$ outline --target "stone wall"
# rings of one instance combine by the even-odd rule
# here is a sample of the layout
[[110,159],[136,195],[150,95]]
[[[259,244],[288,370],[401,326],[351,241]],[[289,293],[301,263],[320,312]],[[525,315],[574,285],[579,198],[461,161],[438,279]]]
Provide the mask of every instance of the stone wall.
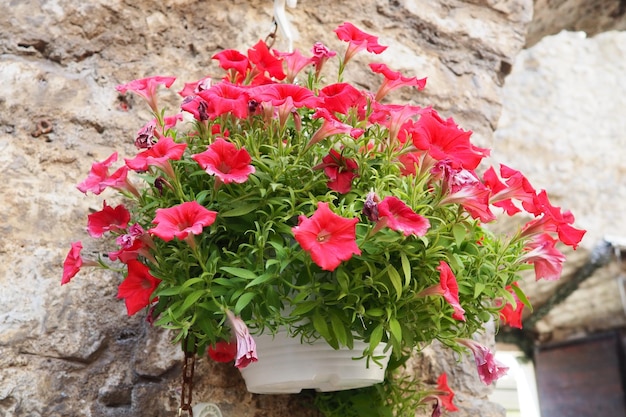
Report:
[[[557,282],[533,282],[531,277],[524,287],[536,307],[544,304],[559,287],[567,283],[574,269],[587,261],[588,253],[606,237],[626,238],[626,223],[623,219],[626,211],[626,116],[626,32],[612,31],[589,37],[581,32],[565,32],[545,38],[531,48],[521,51],[504,88],[504,107],[495,136],[493,154],[496,159],[515,166],[527,174],[536,188],[547,188],[556,205],[571,209],[575,213],[578,226],[588,230],[576,255],[572,253],[564,278]],[[626,326],[626,319],[617,278],[624,275],[616,260],[598,271],[568,298],[557,306],[536,325],[537,338],[543,342],[558,341],[608,329]]]
[[[85,177],[93,160],[101,160],[115,149],[126,155],[133,153],[132,135],[150,116],[142,106],[131,101],[124,112],[114,87],[120,83],[150,75],[178,75],[173,91],[217,68],[209,57],[222,48],[245,49],[271,32],[271,2],[258,0],[93,0],[11,0],[0,19],[0,181],[0,200],[2,205],[0,255],[0,412],[8,416],[173,416],[178,406],[182,355],[169,341],[167,333],[150,328],[141,315],[127,318],[123,304],[114,298],[120,277],[113,273],[82,273],[67,286],[60,288],[61,265],[70,241],[85,238],[84,223],[87,211],[100,209],[100,199],[83,196],[74,185]],[[531,0],[444,0],[436,2],[366,0],[330,3],[320,0],[304,0],[291,14],[298,37],[294,46],[306,50],[316,41],[338,45],[332,30],[347,19],[375,35],[391,48],[379,58],[398,70],[429,78],[427,90],[410,98],[417,104],[432,104],[446,116],[454,116],[463,127],[474,130],[481,145],[489,146],[501,112],[501,87],[524,40],[531,13]],[[307,396],[259,396],[246,393],[240,376],[232,367],[214,364],[202,358],[196,371],[195,400],[217,402],[225,416],[316,416],[306,405]],[[444,365],[454,377],[450,384],[458,394],[459,416],[471,416],[486,408],[499,415],[499,408],[485,404],[486,390],[480,386],[472,363],[433,353],[420,366],[431,380]],[[364,84],[375,82],[364,70],[351,75]],[[277,47],[285,47],[284,39],[278,39]],[[99,248],[85,247],[86,253]]]

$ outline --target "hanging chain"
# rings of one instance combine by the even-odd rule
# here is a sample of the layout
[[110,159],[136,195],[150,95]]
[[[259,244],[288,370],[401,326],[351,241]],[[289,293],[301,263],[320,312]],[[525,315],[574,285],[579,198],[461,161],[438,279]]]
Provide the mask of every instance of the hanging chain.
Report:
[[276,38],[278,27],[277,20],[276,22],[275,17],[272,21],[273,27],[273,31],[266,37],[264,42],[265,42],[268,47],[269,48],[270,48],[274,45]]
[[193,410],[191,405],[193,389],[193,381],[195,365],[195,349],[190,351],[187,345],[187,338],[184,343],[185,344],[184,355],[184,362],[182,372],[182,379],[181,402],[178,412],[178,417],[182,416],[184,411],[186,411],[189,417],[193,417]]

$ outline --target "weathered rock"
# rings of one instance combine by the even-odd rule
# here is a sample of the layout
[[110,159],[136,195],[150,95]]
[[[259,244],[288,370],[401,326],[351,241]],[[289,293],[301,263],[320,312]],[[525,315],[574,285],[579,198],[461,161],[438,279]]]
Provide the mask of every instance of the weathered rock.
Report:
[[[74,186],[86,175],[93,160],[101,160],[117,150],[121,156],[133,154],[132,136],[151,115],[131,97],[122,99],[114,89],[117,84],[153,74],[180,76],[172,91],[182,88],[183,82],[199,79],[217,68],[211,56],[221,48],[245,49],[271,32],[271,2],[258,0],[221,0],[199,2],[190,0],[99,0],[84,2],[73,0],[10,0],[10,12],[0,15],[0,147],[0,193],[3,206],[0,277],[0,413],[13,416],[171,416],[176,412],[180,399],[180,352],[169,344],[167,333],[150,330],[141,314],[128,318],[122,302],[114,300],[121,277],[113,272],[83,272],[68,285],[60,288],[61,264],[71,241],[85,239],[85,213],[101,208],[100,198],[82,195]],[[531,15],[531,0],[489,0],[422,2],[413,0],[336,2],[331,6],[320,0],[306,0],[288,12],[298,35],[295,46],[306,51],[317,39],[337,49],[341,46],[331,31],[346,19],[377,35],[390,49],[379,57],[357,57],[348,69],[351,78],[364,85],[376,85],[381,81],[358,65],[378,59],[407,74],[428,77],[428,87],[421,93],[401,92],[398,96],[422,105],[433,104],[446,117],[452,116],[465,128],[475,130],[480,145],[489,146],[501,112],[501,87],[524,40]],[[196,371],[194,400],[215,402],[229,416],[317,416],[317,412],[305,406],[311,399],[303,396],[260,396],[247,393],[237,369],[200,358]],[[431,378],[444,368],[454,378],[462,416],[475,415],[488,391],[476,384],[474,364],[438,354],[431,355],[431,366],[424,366]],[[86,241],[85,256],[94,255],[102,248]],[[175,92],[163,95],[163,102],[175,106]],[[276,47],[284,47],[286,41],[279,37]]]
[[607,31],[616,30],[626,30],[626,5],[625,1],[605,0],[534,0],[534,7],[533,20],[529,28],[527,39],[527,46],[529,47],[537,43],[545,36],[557,34],[563,30],[572,31],[582,31],[591,36]]

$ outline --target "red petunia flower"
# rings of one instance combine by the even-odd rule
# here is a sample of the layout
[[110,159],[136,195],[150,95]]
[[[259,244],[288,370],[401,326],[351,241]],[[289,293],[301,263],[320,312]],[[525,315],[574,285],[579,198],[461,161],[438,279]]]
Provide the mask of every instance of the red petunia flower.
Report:
[[271,77],[277,80],[283,80],[286,76],[283,70],[282,60],[273,55],[264,41],[262,39],[250,49],[248,49],[248,56],[249,60],[254,66],[254,71],[263,77],[266,73]]
[[207,109],[209,110],[209,118],[213,119],[223,114],[232,114],[238,118],[247,118],[249,113],[248,104],[250,98],[248,92],[245,88],[225,82],[221,82],[204,91],[198,93],[199,96],[208,103]]
[[347,219],[333,213],[329,208],[328,203],[319,202],[317,210],[310,218],[302,215],[299,218],[299,225],[291,228],[296,240],[304,250],[308,252],[314,262],[324,270],[333,271],[344,261],[348,260],[355,254],[360,256],[361,252],[356,243],[356,225],[358,219]]
[[425,109],[421,114],[420,118],[414,125],[411,134],[413,144],[417,149],[426,150],[435,160],[450,160],[455,168],[462,168],[470,170],[474,170],[479,165],[483,158],[489,155],[489,150],[474,146],[470,142],[471,131],[464,131],[458,127],[451,117],[444,121],[434,109]]
[[531,236],[546,232],[556,232],[561,242],[576,249],[586,232],[585,230],[577,229],[570,225],[574,223],[574,217],[572,213],[568,211],[561,211],[560,207],[553,206],[549,200],[546,191],[542,190],[536,197],[534,203],[538,210],[542,213],[541,217],[530,221],[523,227],[522,236]]
[[323,99],[322,107],[333,113],[337,112],[344,115],[348,113],[349,109],[356,106],[362,102],[364,103],[364,96],[361,92],[351,85],[347,83],[336,83],[328,85],[320,90],[319,97]]
[[87,230],[90,236],[97,238],[102,237],[104,233],[111,231],[118,231],[126,228],[130,219],[130,213],[125,206],[120,204],[114,208],[110,206],[104,201],[102,210],[88,215],[88,223]]
[[175,238],[182,240],[188,237],[188,235],[196,235],[202,233],[203,228],[213,224],[217,216],[217,212],[208,210],[196,201],[187,202],[168,208],[157,209],[155,218],[153,221],[157,226],[149,230],[150,233],[166,241],[170,241]]
[[192,155],[192,157],[208,174],[216,176],[223,183],[228,184],[233,182],[240,183],[247,181],[249,175],[255,172],[255,167],[250,164],[251,158],[249,154],[245,148],[237,149],[234,144],[218,137],[212,144],[208,146],[207,150],[199,154]]
[[404,77],[400,72],[389,69],[388,66],[382,63],[370,63],[369,66],[375,73],[379,73],[383,75],[385,79],[377,91],[375,98],[376,101],[380,101],[386,94],[395,89],[405,86],[413,86],[418,88],[418,90],[424,90],[426,83],[426,78],[419,79],[416,77]]
[[64,261],[63,266],[63,274],[61,282],[61,285],[67,284],[80,270],[83,264],[83,260],[81,256],[81,252],[83,248],[82,243],[78,241],[71,243],[71,247]]
[[227,49],[229,50],[224,50],[213,55],[212,58],[219,61],[219,66],[223,69],[227,71],[232,69],[242,76],[246,77],[245,76],[247,72],[250,67],[250,63],[247,57],[240,52],[236,50],[232,49]]
[[226,363],[232,361],[236,358],[237,352],[237,343],[235,343],[224,341],[219,341],[214,345],[209,346],[207,353],[209,357],[213,360],[217,362],[221,362]]
[[129,260],[127,264],[128,268],[128,272],[126,277],[123,282],[119,285],[117,298],[125,300],[128,315],[131,316],[150,304],[152,294],[161,281],[150,274],[148,267],[137,260]]
[[424,236],[431,225],[428,220],[414,211],[402,201],[396,197],[392,196],[387,196],[377,205],[379,222],[382,222],[382,225],[377,225],[378,230],[383,226],[387,226],[393,230],[402,232],[406,236],[412,235],[420,236]]
[[362,31],[349,22],[345,22],[334,31],[339,39],[349,43],[349,45],[344,56],[344,61],[343,59],[344,66],[358,51],[365,49],[369,52],[376,54],[380,54],[386,50],[387,46],[380,45],[378,42],[378,37],[366,33]]
[[326,185],[332,190],[344,194],[348,193],[350,191],[352,184],[352,180],[358,176],[357,172],[358,166],[355,160],[343,157],[339,152],[332,148],[328,154],[322,160],[322,164],[313,167],[313,169],[323,169],[329,180]]
[[460,305],[458,284],[455,277],[448,264],[442,260],[437,268],[440,274],[440,283],[424,290],[418,296],[424,296],[437,295],[441,296],[450,304],[453,309],[453,313],[452,317],[457,320],[465,321],[464,310]]
[[535,208],[534,203],[536,192],[528,180],[521,172],[502,164],[500,166],[500,174],[504,181],[500,180],[493,167],[489,167],[483,175],[484,184],[491,190],[491,195],[489,199],[490,204],[504,209],[507,214],[511,216],[521,211],[511,200],[516,200],[521,202],[524,209],[532,214],[539,215]]
[[504,305],[500,311],[500,317],[503,323],[515,328],[522,329],[522,319],[524,304],[520,301],[512,287],[518,287],[518,283],[514,282],[511,286],[507,286],[506,290],[511,293],[517,303],[514,309],[512,304],[508,302]]
[[440,376],[437,381],[437,390],[441,392],[438,396],[442,406],[449,411],[458,411],[458,409],[453,403],[454,393],[448,385],[447,380],[447,374],[443,372]]
[[125,84],[116,85],[116,90],[125,95],[126,91],[131,91],[141,96],[146,100],[153,112],[158,113],[158,110],[156,94],[156,90],[159,85],[163,85],[168,89],[176,79],[175,77],[154,76],[149,78],[138,79]]
[[171,137],[165,137],[160,140],[152,147],[140,153],[134,159],[125,159],[126,165],[131,169],[137,172],[142,172],[147,171],[149,166],[156,166],[161,169],[171,178],[176,177],[169,161],[172,160],[179,160],[182,156],[187,146],[187,143],[175,143]]

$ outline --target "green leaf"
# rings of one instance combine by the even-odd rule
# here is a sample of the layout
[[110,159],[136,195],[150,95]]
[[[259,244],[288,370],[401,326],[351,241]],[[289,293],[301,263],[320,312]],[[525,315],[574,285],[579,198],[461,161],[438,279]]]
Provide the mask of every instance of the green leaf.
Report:
[[275,276],[272,274],[267,273],[260,276],[259,276],[249,283],[247,284],[245,288],[247,289],[254,286],[261,284],[270,280]]
[[207,291],[203,289],[195,291],[188,295],[180,308],[180,312],[181,314],[186,311],[196,302],[204,295],[208,292]]
[[152,295],[155,296],[166,296],[177,295],[181,293],[182,291],[182,287],[178,286],[173,286],[175,287],[164,288],[160,290],[158,290]]
[[344,324],[340,318],[336,314],[331,314],[330,319],[332,328],[338,341],[341,345],[346,346],[348,341],[347,338],[346,329]]
[[253,211],[259,207],[259,205],[257,204],[246,204],[224,212],[219,212],[219,216],[224,217],[236,217],[244,215],[249,213]]
[[404,252],[400,253],[402,267],[405,279],[405,283],[404,286],[407,287],[410,285],[411,279],[411,267],[410,262]]
[[396,292],[396,298],[398,301],[401,297],[402,293],[402,281],[400,276],[397,270],[391,265],[390,264],[387,268],[387,272],[391,282]]
[[379,345],[382,340],[383,332],[383,325],[379,324],[372,332],[370,336],[370,341],[369,350],[373,353],[375,348]]
[[453,226],[452,231],[457,246],[460,246],[464,239],[465,239],[467,232],[467,230],[465,226],[457,223]]
[[249,279],[253,280],[257,278],[257,275],[253,272],[247,269],[234,267],[221,267],[220,269],[232,275],[240,278]]
[[241,295],[238,299],[236,303],[234,308],[236,316],[237,315],[239,315],[244,308],[249,304],[256,295],[256,293],[250,292]]
[[527,307],[528,307],[531,312],[533,311],[532,305],[531,304],[521,288],[520,289],[517,285],[513,285],[510,287],[512,287],[515,293],[521,302]]
[[304,314],[310,311],[320,304],[316,301],[307,301],[297,305],[297,307],[291,312],[291,316],[296,316]]
[[400,323],[394,318],[393,318],[389,320],[389,329],[392,337],[398,344],[401,342],[402,338],[402,331]]
[[477,299],[482,293],[485,288],[485,284],[484,284],[480,282],[475,282],[474,285],[474,298]]
[[189,287],[197,283],[204,282],[204,279],[199,277],[195,277],[197,278],[192,278],[188,280],[185,281],[182,286],[181,289],[184,289]]
[[326,319],[319,313],[318,309],[313,316],[313,324],[315,329],[333,348],[338,349],[339,347],[336,338],[333,337],[330,332],[328,326]]

